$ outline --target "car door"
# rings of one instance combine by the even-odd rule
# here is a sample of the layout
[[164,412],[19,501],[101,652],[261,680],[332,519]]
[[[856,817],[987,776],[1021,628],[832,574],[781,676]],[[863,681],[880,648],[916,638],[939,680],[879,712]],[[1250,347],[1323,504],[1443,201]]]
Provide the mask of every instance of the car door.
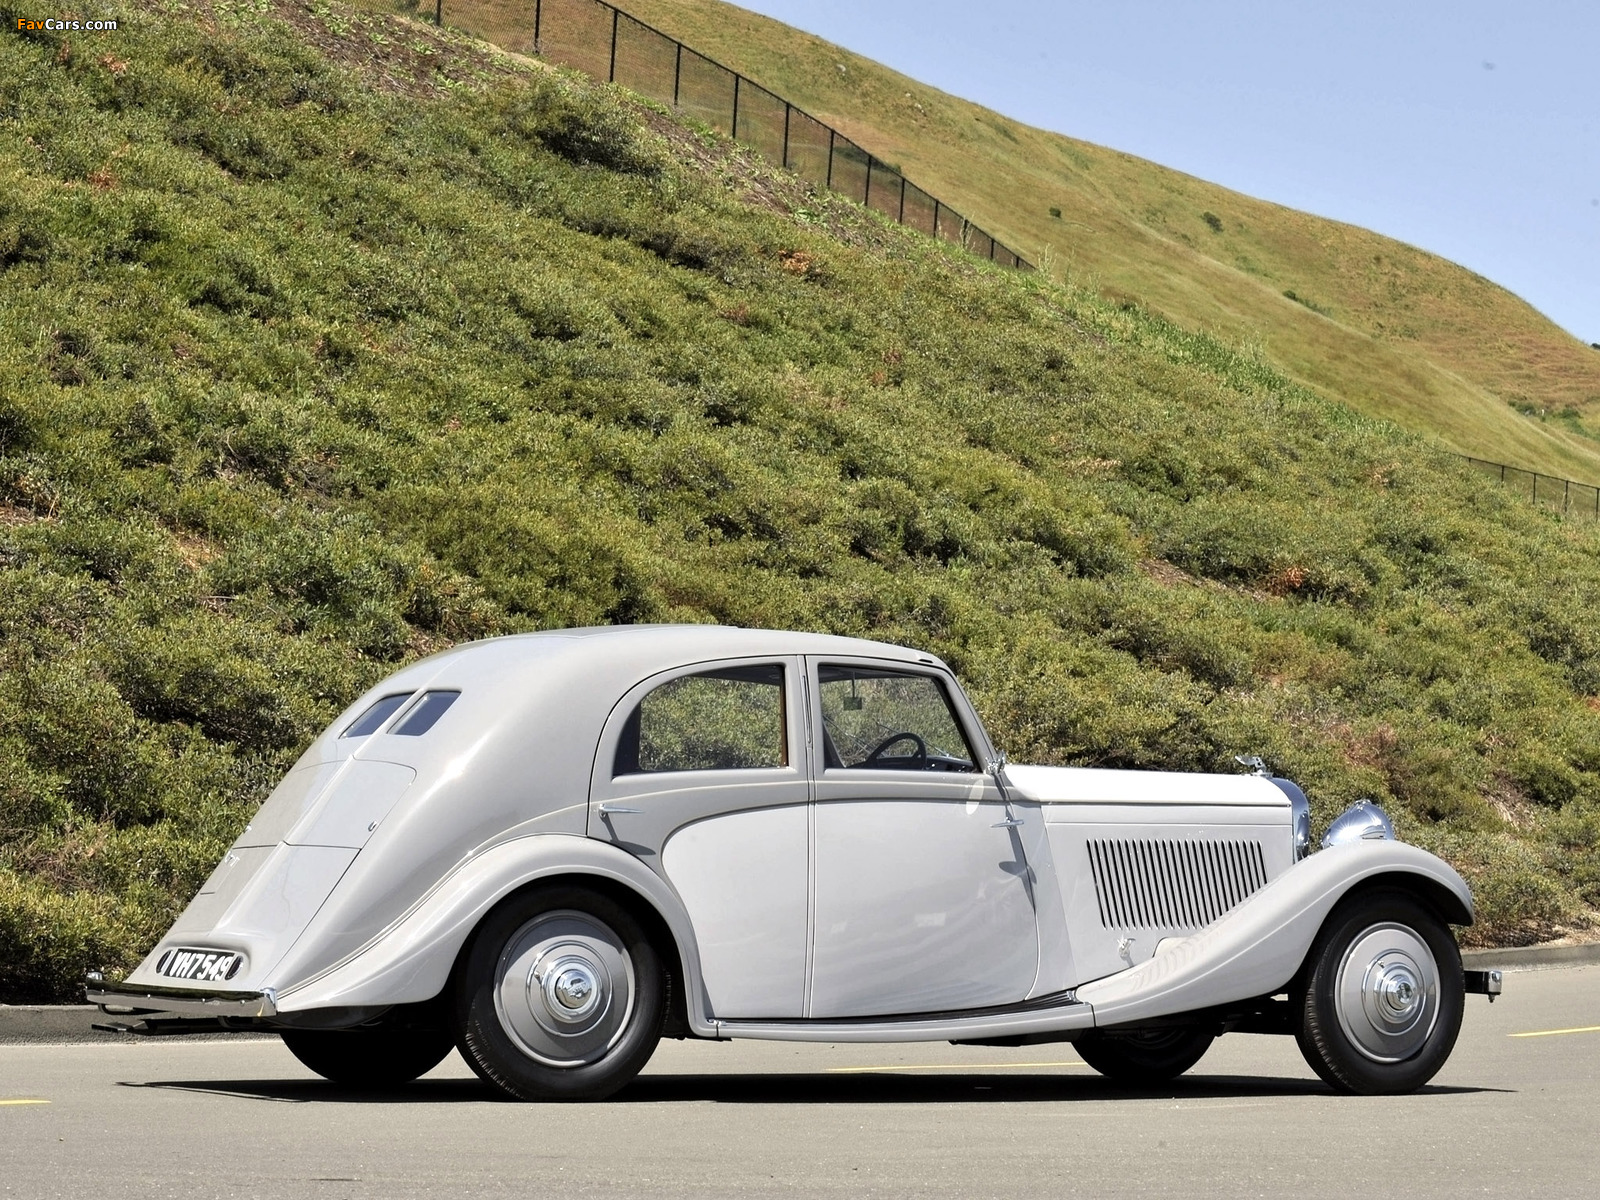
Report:
[[616,705],[602,733],[592,777],[587,829],[589,836],[610,842],[638,857],[669,882],[681,897],[694,927],[704,982],[713,1014],[720,1018],[792,1019],[802,1015],[806,964],[809,869],[809,786],[803,705],[798,704],[801,659],[784,657],[695,664],[657,675],[638,684]]
[[1024,844],[991,777],[982,771],[977,731],[952,701],[951,682],[940,671],[869,660],[810,658],[808,664],[815,773],[814,803],[813,954],[807,1014],[811,1018],[841,1018],[951,1011],[1017,1003],[1028,997],[1038,972],[1038,933]]

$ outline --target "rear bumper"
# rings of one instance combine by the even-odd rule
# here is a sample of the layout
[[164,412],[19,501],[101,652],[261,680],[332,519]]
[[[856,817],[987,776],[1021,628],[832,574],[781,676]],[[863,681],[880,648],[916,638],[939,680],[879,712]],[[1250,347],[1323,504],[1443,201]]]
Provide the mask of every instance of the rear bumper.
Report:
[[223,992],[117,984],[91,979],[86,986],[87,1000],[110,1015],[170,1014],[175,1016],[208,1018],[227,1017],[255,1018],[272,1017],[277,1013],[275,992],[271,989],[254,992]]

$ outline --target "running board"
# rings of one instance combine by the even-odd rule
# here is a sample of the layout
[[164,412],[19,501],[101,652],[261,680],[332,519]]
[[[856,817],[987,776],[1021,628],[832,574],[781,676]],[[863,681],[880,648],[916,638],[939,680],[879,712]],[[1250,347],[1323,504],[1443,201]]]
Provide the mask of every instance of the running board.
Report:
[[720,1039],[746,1038],[778,1041],[853,1042],[966,1041],[1003,1038],[1093,1029],[1094,1017],[1092,1006],[1064,996],[1051,999],[1046,1007],[1036,1003],[1010,1008],[951,1013],[832,1020],[757,1021],[753,1020],[713,1020],[714,1036]]

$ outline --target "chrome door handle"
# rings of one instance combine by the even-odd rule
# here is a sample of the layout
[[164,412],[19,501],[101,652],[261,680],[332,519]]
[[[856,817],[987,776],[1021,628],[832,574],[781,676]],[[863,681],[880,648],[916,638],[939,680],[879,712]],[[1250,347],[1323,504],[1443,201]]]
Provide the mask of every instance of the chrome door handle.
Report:
[[642,814],[644,810],[636,808],[606,803],[602,803],[598,810],[603,817],[616,814]]
[[1022,819],[1013,817],[990,826],[997,829],[1018,827],[1026,824]]

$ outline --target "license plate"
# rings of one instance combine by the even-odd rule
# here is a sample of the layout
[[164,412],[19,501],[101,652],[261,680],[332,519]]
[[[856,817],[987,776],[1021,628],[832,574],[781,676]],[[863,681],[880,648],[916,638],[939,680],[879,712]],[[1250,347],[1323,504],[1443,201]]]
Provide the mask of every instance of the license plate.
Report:
[[157,974],[170,978],[204,982],[219,982],[233,978],[242,964],[244,958],[240,953],[191,948],[172,948],[163,953],[156,965]]

